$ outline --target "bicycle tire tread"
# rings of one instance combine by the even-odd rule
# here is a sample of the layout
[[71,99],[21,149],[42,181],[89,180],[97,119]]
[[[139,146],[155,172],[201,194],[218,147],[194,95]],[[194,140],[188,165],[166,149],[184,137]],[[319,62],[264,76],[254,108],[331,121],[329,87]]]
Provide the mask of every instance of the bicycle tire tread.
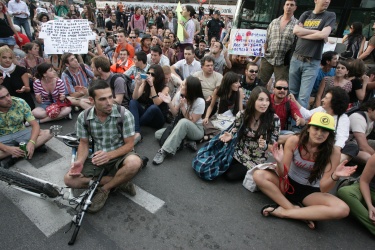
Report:
[[43,183],[36,180],[28,177],[16,172],[2,168],[0,168],[0,180],[5,182],[9,184],[10,185],[14,185],[32,192],[41,193],[45,194],[46,195],[51,198],[56,198],[59,194],[59,192],[51,185],[47,183]]

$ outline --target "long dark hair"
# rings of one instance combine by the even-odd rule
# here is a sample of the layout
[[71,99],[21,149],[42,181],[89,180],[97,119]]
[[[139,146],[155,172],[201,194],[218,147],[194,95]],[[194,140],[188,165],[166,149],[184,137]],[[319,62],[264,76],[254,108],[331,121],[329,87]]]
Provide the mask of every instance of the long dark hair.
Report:
[[[239,99],[240,97],[238,91],[232,91],[231,87],[233,83],[238,82],[240,79],[239,75],[231,71],[230,71],[225,74],[219,87],[217,93],[217,95],[220,99],[220,105],[223,101],[226,102],[230,100],[230,99],[234,100],[234,103],[233,114],[237,114],[239,110]],[[220,110],[220,106],[219,104],[219,108]]]
[[[238,142],[245,136],[245,128],[249,126],[253,118],[256,111],[255,107],[255,103],[261,93],[265,93],[271,101],[270,94],[266,88],[260,86],[256,86],[252,91],[243,114],[243,124],[240,129],[238,135]],[[258,140],[261,134],[268,141],[270,141],[272,133],[274,130],[274,111],[272,107],[271,102],[268,108],[265,113],[261,114],[260,119],[259,127],[255,134],[255,138]]]
[[[154,82],[153,82],[155,89],[156,93],[158,93],[162,91],[164,89],[165,85],[165,77],[164,72],[161,66],[159,65],[154,64],[149,67],[149,70],[152,69],[154,70],[155,77],[154,78]],[[146,84],[145,89],[145,94],[148,98],[150,95],[151,90],[149,84]]]
[[196,77],[190,76],[186,79],[185,83],[186,91],[185,97],[189,106],[189,111],[196,99],[200,98],[204,99],[204,97],[200,80]]
[[361,22],[354,22],[351,24],[352,28],[352,33],[351,31],[348,35],[348,45],[352,45],[358,38],[358,40],[361,39],[361,41],[360,41],[361,43],[364,36],[362,34],[363,26]]
[[51,68],[53,68],[53,65],[49,63],[44,62],[40,64],[37,67],[37,71],[35,75],[36,78],[40,80],[42,79],[44,74]]
[[[322,143],[318,146],[318,150],[313,156],[315,159],[314,167],[313,168],[308,179],[309,182],[312,183],[314,182],[322,176],[325,170],[326,165],[331,162],[330,157],[333,151],[335,139],[335,132],[331,130],[326,130],[329,131],[329,135],[326,141]],[[308,151],[306,146],[309,140],[309,135],[308,128],[312,126],[310,125],[306,125],[301,131],[299,138],[298,147],[299,151],[301,146],[307,153]],[[300,153],[301,155],[301,150]]]

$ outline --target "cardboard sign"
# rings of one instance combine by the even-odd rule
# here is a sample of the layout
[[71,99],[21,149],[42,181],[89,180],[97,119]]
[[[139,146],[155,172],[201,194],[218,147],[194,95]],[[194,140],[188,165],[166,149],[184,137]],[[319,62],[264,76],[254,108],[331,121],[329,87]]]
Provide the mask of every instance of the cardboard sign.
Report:
[[264,46],[266,39],[267,30],[257,29],[232,29],[231,31],[229,47],[228,50],[229,54],[241,55],[248,56],[256,56],[263,57],[265,52],[264,50]]
[[62,19],[60,20],[55,20],[47,22],[42,24],[41,31],[39,37],[44,39],[44,49],[46,54],[63,54],[69,52],[75,54],[88,54],[88,43],[89,39],[92,39],[93,33],[90,27],[87,19]]

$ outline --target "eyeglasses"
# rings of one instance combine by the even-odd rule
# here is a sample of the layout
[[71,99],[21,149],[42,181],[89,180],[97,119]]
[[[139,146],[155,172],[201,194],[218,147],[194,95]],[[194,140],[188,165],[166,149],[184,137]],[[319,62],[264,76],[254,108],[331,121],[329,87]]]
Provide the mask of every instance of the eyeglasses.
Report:
[[258,70],[249,70],[250,73],[258,73]]
[[156,74],[152,72],[148,72],[145,74],[152,75],[150,76],[155,77]]
[[275,88],[278,90],[282,90],[282,89],[286,91],[290,88],[287,87],[277,86]]
[[128,38],[134,39],[137,37],[135,36],[131,36]]

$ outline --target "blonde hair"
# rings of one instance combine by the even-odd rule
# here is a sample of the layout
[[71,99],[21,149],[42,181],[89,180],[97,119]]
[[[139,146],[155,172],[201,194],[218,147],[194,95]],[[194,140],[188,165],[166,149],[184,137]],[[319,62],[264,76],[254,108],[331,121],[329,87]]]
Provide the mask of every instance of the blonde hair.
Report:
[[5,46],[0,47],[0,56],[1,56],[5,53],[9,53],[11,54],[13,59],[14,59],[14,54],[13,50],[9,48],[9,47],[5,45]]

